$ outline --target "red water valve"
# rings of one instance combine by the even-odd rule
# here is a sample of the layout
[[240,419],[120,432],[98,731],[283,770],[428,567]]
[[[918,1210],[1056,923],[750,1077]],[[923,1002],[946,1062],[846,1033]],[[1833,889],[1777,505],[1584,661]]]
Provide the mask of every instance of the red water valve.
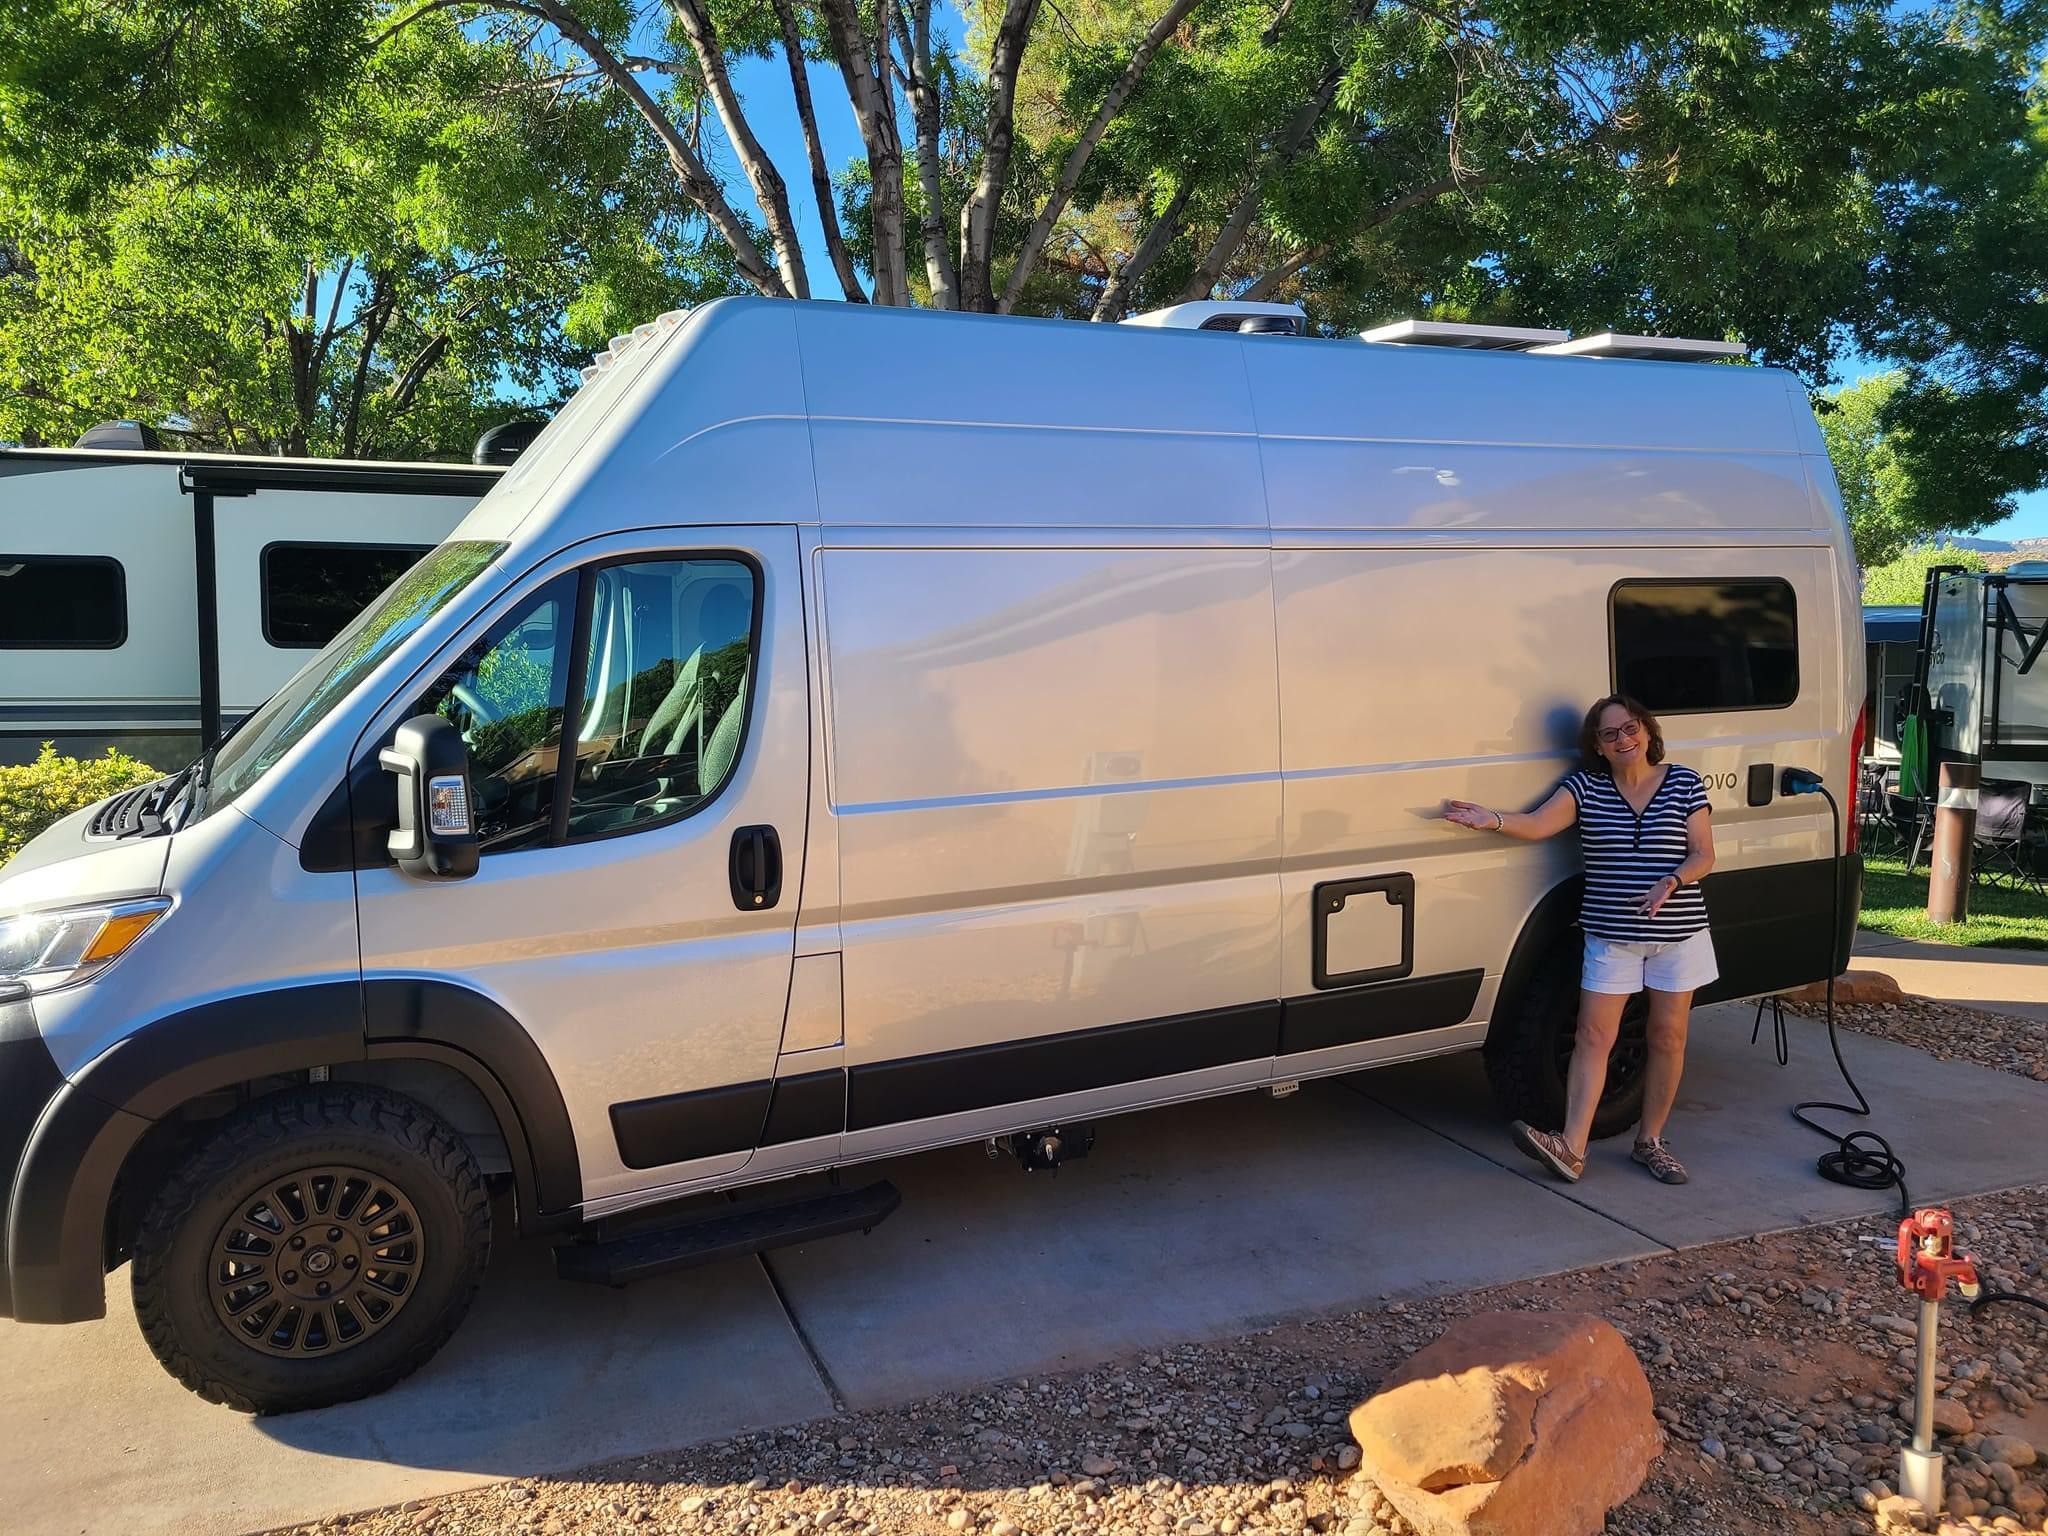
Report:
[[1964,1299],[1975,1299],[1980,1288],[1972,1256],[1954,1254],[1953,1220],[1948,1209],[1926,1208],[1917,1211],[1901,1222],[1898,1233],[1897,1263],[1902,1286],[1919,1294],[1924,1300],[1938,1302],[1943,1298],[1948,1282],[1953,1279]]

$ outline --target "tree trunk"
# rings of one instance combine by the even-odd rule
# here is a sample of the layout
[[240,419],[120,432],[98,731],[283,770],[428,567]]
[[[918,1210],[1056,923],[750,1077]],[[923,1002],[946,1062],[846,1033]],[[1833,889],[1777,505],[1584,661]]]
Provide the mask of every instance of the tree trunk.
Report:
[[[886,54],[874,52],[854,0],[819,0],[865,143],[870,175],[870,216],[874,248],[874,304],[903,306],[910,302],[903,249],[904,206],[902,189],[903,153],[893,105],[884,72]],[[876,0],[882,40],[886,46],[885,0]]]
[[991,277],[992,254],[999,203],[1006,184],[1014,142],[1014,101],[1017,78],[1039,0],[1007,0],[992,46],[987,82],[989,101],[980,173],[962,211],[959,274],[963,308],[990,313],[996,308]]
[[905,57],[906,88],[913,108],[918,176],[924,204],[921,227],[926,256],[927,274],[935,307],[950,310],[960,309],[960,291],[949,245],[940,154],[941,108],[940,91],[932,70],[930,42],[931,0],[914,0],[914,14],[907,24],[899,8],[894,14]]
[[790,71],[793,97],[804,137],[814,197],[817,204],[828,254],[844,295],[849,302],[866,302],[867,297],[844,239],[810,93],[802,37],[792,0],[774,0]]
[[689,42],[728,139],[740,161],[775,246],[775,257],[783,286],[797,299],[809,298],[808,280],[792,216],[785,182],[751,128],[731,80],[730,73],[712,21],[695,0],[668,0],[669,9],[676,16]]
[[1106,283],[1090,317],[1093,322],[1118,320],[1129,290],[1169,246],[1180,231],[1185,210],[1194,189],[1193,175],[1183,170],[1180,186],[1166,208],[1153,222],[1131,255]]
[[1001,313],[1011,312],[1042,255],[1054,225],[1068,205],[1093,154],[1115,118],[1129,98],[1158,49],[1203,0],[1173,0],[1164,14],[1156,21],[1138,45],[1124,71],[1103,100],[1066,159],[1059,180],[1029,229],[1007,280],[998,306]]

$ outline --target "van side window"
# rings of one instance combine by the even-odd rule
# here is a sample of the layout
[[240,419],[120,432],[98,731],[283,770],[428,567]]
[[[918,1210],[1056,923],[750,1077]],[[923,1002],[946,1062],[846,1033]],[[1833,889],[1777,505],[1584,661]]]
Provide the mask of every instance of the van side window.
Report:
[[570,571],[554,578],[494,625],[443,674],[413,713],[437,712],[457,725],[468,748],[474,812],[481,850],[486,855],[545,845],[551,833],[560,735],[578,576]]
[[112,649],[124,645],[127,631],[124,570],[119,562],[109,557],[0,554],[0,649]]
[[680,818],[715,796],[733,770],[744,736],[756,627],[756,577],[749,566],[731,558],[625,562],[596,569],[589,625],[590,640],[580,698],[575,773],[567,829],[570,840],[604,836]]
[[1793,703],[1799,690],[1796,602],[1791,584],[1779,579],[1709,581],[1647,580],[1618,582],[1610,598],[1614,686],[1660,714],[1780,708]]
[[304,542],[275,542],[264,546],[260,558],[262,632],[267,643],[275,647],[316,649],[325,644],[433,547],[426,545],[353,544]]

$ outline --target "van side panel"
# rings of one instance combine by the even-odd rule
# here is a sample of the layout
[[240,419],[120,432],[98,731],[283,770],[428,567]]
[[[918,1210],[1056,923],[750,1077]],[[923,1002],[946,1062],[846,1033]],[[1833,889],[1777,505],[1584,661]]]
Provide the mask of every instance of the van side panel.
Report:
[[[1279,980],[1278,916],[1279,756],[1269,559],[1260,539],[1238,549],[829,549],[823,556],[833,750],[832,791],[840,838],[849,1135],[884,1124],[977,1110],[1015,1100],[1240,1063],[1244,1083],[1264,1080],[1274,1048]],[[1056,1039],[1077,1031],[1171,1019],[1134,1052],[1109,1036],[1076,1053]],[[936,1074],[912,1063],[946,1052],[965,1053]],[[1193,1018],[1245,1004],[1245,1016]]]
[[1799,547],[1433,549],[1296,549],[1277,533],[1274,570],[1280,648],[1285,808],[1283,988],[1290,997],[1314,990],[1312,891],[1322,882],[1402,872],[1415,877],[1413,975],[1420,977],[1482,967],[1487,977],[1471,1016],[1482,1022],[1516,936],[1541,895],[1577,869],[1576,833],[1534,845],[1454,828],[1438,815],[1447,796],[1514,810],[1537,806],[1576,762],[1576,736],[1585,706],[1610,688],[1609,594],[1627,578],[1784,578],[1798,602],[1800,691],[1787,708],[1662,716],[1668,757],[1697,769],[1709,782],[1720,871],[1824,859],[1831,853],[1825,806],[1815,798],[1747,803],[1751,764],[1815,766],[1816,749],[1842,737],[1839,624],[1830,551]]

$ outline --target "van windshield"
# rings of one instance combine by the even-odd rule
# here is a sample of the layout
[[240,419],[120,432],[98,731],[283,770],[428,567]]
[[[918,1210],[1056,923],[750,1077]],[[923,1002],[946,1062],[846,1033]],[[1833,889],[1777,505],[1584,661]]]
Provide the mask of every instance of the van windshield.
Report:
[[442,544],[424,556],[345,627],[276,694],[239,725],[219,747],[206,780],[206,812],[231,803],[252,786],[329,713],[395,649],[462,590],[506,547],[486,541],[456,541]]

